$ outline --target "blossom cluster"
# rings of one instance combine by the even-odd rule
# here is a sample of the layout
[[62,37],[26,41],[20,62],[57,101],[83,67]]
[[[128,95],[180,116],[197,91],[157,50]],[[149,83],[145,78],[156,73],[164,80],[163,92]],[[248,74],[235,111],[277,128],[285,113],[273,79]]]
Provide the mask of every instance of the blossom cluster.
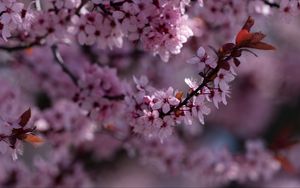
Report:
[[[218,108],[220,103],[227,104],[226,96],[228,98],[230,91],[229,83],[234,80],[235,73],[233,66],[236,65],[232,62],[226,69],[222,69],[216,73],[216,75],[214,79],[208,81],[203,78],[199,81],[192,79],[186,78],[185,81],[189,88],[189,92],[187,97],[194,95],[190,100],[183,99],[183,92],[179,91],[175,91],[171,86],[166,90],[157,90],[148,85],[148,79],[145,77],[141,77],[140,79],[134,78],[136,85],[136,95],[129,99],[128,103],[133,105],[131,115],[133,119],[131,125],[133,126],[136,133],[141,133],[149,137],[157,136],[162,140],[171,135],[173,127],[177,124],[183,123],[188,125],[192,125],[194,117],[204,124],[204,115],[208,115],[211,111],[208,105],[211,101]],[[200,47],[197,52],[197,55],[189,60],[188,61],[189,64],[195,64],[199,65],[199,70],[201,75],[212,72],[216,69],[217,63],[208,56],[203,47]]]
[[188,18],[184,10],[190,1],[154,1],[150,0],[144,1],[86,1],[77,0],[75,1],[69,0],[65,1],[31,2],[26,10],[24,3],[13,0],[1,1],[1,28],[2,38],[6,41],[11,38],[15,38],[17,41],[25,43],[24,45],[41,44],[46,43],[50,45],[59,42],[66,43],[70,43],[75,37],[81,45],[91,45],[95,44],[101,49],[117,47],[122,48],[124,37],[134,42],[140,42],[143,49],[151,52],[154,54],[159,54],[164,61],[168,61],[170,54],[179,54],[182,46],[193,33],[188,24]]
[[74,95],[73,99],[78,105],[82,107],[91,118],[99,121],[103,121],[108,118],[109,118],[112,113],[115,113],[116,117],[118,111],[122,111],[123,105],[119,102],[124,99],[124,94],[123,83],[117,78],[116,70],[106,67],[102,68],[96,65],[85,68],[83,73],[79,79],[78,88],[79,91]]
[[141,162],[149,165],[153,165],[162,172],[178,175],[181,174],[189,178],[193,181],[198,180],[201,186],[214,186],[212,187],[223,185],[233,181],[242,182],[252,181],[254,182],[260,179],[268,180],[272,178],[276,172],[280,171],[280,163],[273,157],[272,152],[265,147],[261,140],[250,140],[246,142],[245,147],[246,152],[243,154],[232,154],[227,148],[215,149],[203,147],[191,151],[187,149],[182,141],[175,136],[173,136],[164,143],[160,143],[156,140],[150,139],[146,139],[142,141],[133,140],[132,144],[137,148],[137,152],[140,156]]

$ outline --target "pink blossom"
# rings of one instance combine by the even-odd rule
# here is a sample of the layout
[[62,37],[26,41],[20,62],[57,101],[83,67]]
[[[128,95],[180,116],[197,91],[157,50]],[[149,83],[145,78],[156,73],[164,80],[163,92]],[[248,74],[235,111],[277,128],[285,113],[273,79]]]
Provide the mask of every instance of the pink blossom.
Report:
[[214,78],[214,83],[215,87],[221,87],[219,88],[223,91],[227,91],[229,88],[229,87],[228,83],[234,80],[234,76],[229,72],[227,71],[223,71],[223,70],[219,72],[217,77],[216,78],[215,80]]
[[160,91],[156,92],[153,100],[152,99],[153,103],[152,108],[153,110],[157,110],[161,108],[163,113],[167,113],[170,110],[171,106],[175,106],[179,104],[179,100],[178,99],[174,97],[174,92],[173,88],[170,87],[166,92]]
[[201,123],[204,124],[204,119],[203,115],[208,115],[210,113],[210,109],[206,106],[204,102],[205,98],[204,96],[199,96],[201,97],[196,97],[193,103],[193,106],[191,110],[192,110],[192,113],[194,117],[198,118]]

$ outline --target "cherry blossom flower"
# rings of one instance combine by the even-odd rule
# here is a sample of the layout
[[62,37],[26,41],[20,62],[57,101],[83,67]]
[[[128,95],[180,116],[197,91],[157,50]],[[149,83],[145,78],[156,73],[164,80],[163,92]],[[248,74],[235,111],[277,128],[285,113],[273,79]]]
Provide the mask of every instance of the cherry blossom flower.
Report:
[[174,96],[174,92],[173,88],[170,87],[166,92],[161,92],[159,91],[154,94],[155,95],[153,100],[151,101],[153,102],[152,109],[155,110],[162,109],[162,112],[165,113],[169,112],[169,111],[171,108],[171,106],[175,106],[179,104],[179,100]]
[[198,118],[201,123],[204,124],[204,119],[203,115],[208,115],[210,113],[210,109],[206,106],[204,102],[205,98],[204,96],[199,96],[201,97],[196,97],[194,102],[193,103],[192,112],[193,116]]
[[205,67],[205,65],[210,67],[211,68],[215,68],[217,65],[215,61],[209,57],[204,48],[203,47],[199,47],[201,48],[198,48],[196,56],[188,60],[187,59],[187,63],[192,64],[196,64],[200,65],[200,68],[198,69],[203,70]]
[[214,85],[217,87],[221,87],[219,88],[223,91],[227,91],[229,88],[229,87],[228,83],[234,80],[234,76],[229,72],[227,71],[223,71],[223,70],[219,72],[217,77],[214,80]]
[[290,22],[291,19],[290,18],[294,17],[298,15],[299,15],[299,1],[295,0],[282,0],[280,1],[280,5],[281,17],[283,18],[287,21]]
[[17,28],[22,22],[21,16],[21,12],[23,8],[24,4],[22,3],[17,2],[14,0],[5,0],[1,2],[0,3],[0,10],[1,14],[0,21],[2,38],[3,38],[6,42],[8,37],[11,37],[11,32]]

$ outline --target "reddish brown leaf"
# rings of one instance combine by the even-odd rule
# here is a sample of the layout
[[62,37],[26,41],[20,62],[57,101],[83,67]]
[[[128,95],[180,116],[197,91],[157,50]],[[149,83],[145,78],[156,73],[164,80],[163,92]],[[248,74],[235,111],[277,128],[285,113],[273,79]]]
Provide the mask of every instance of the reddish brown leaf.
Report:
[[240,59],[234,58],[234,63],[237,68],[241,63],[239,60]]
[[273,50],[277,49],[273,46],[269,44],[262,42],[256,42],[258,43],[253,43],[247,44],[246,48],[247,47],[256,49],[265,50]]
[[183,96],[183,92],[182,91],[178,91],[175,96],[177,99],[181,101]]
[[27,124],[30,119],[31,115],[31,109],[30,108],[27,110],[20,116],[19,121],[19,125],[21,125],[23,127]]
[[227,54],[229,53],[234,49],[235,45],[236,44],[231,43],[227,43],[223,45],[222,48],[221,47],[219,51],[222,53]]
[[281,140],[280,140],[272,144],[271,143],[270,149],[276,151],[284,149],[287,149],[295,145],[300,143],[299,140],[291,139],[285,138],[287,139]]
[[249,16],[242,29],[247,30],[249,32],[254,24],[255,23],[254,19],[250,16]]
[[230,54],[234,57],[240,57],[242,55],[241,50],[235,50]]
[[230,70],[230,66],[228,62],[224,62],[221,67],[223,69],[229,71]]
[[284,170],[290,173],[295,173],[296,171],[295,167],[294,166],[289,160],[289,159],[282,155],[279,155],[279,154],[275,156],[275,158],[281,165]]
[[178,117],[182,116],[183,115],[183,111],[180,110],[176,110],[175,112],[175,116]]
[[288,149],[293,146],[297,144],[300,144],[300,140],[296,140],[296,139],[292,137],[292,135],[294,132],[294,128],[290,126],[286,126],[288,127],[281,128],[275,136],[272,142],[271,143],[269,148],[275,152],[284,149]]
[[31,134],[27,134],[27,136],[26,134],[24,139],[27,143],[28,142],[32,144],[40,144],[44,143],[44,139],[41,138],[41,137]]
[[260,32],[255,32],[257,33],[252,33],[251,39],[251,43],[255,43],[259,42],[266,37],[266,35]]

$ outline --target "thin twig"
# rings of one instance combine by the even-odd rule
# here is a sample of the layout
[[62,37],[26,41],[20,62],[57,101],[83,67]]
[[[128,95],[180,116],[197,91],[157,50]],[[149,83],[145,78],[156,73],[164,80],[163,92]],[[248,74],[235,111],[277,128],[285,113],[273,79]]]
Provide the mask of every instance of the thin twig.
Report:
[[280,8],[280,5],[278,3],[272,2],[267,1],[269,0],[264,0],[263,2],[271,7],[278,8]]
[[65,64],[63,58],[62,58],[58,49],[57,45],[52,45],[51,47],[54,58],[56,63],[62,68],[63,72],[65,72],[70,78],[77,87],[78,85],[78,79],[68,68]]
[[6,51],[9,52],[19,51],[27,49],[35,46],[40,45],[40,41],[38,41],[40,40],[36,41],[26,45],[15,46],[11,47],[7,46],[0,46],[0,50]]

